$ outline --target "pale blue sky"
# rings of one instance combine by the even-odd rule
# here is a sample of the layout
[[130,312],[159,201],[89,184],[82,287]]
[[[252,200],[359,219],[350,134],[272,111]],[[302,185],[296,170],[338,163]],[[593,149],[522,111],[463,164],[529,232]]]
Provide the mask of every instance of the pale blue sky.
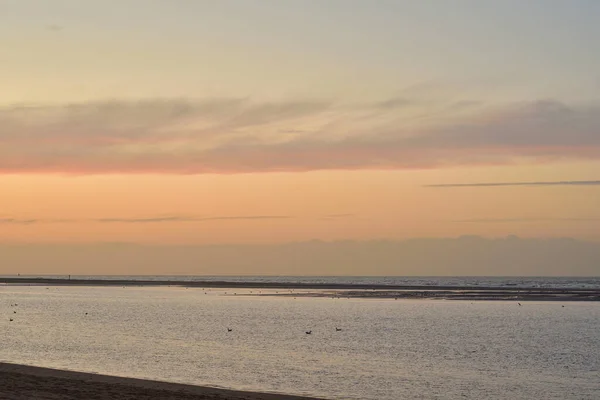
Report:
[[[261,0],[248,1],[158,0],[89,1],[71,0],[5,0],[0,3],[0,42],[5,50],[1,60],[12,90],[0,96],[0,102],[27,101],[22,91],[30,91],[32,99],[103,97],[217,96],[222,95],[258,96],[274,94],[283,95],[367,97],[388,96],[409,86],[426,82],[450,86],[479,98],[505,100],[529,100],[553,98],[563,101],[593,99],[600,88],[600,1],[511,1],[451,1]],[[64,74],[62,93],[50,81]],[[29,87],[36,83],[40,93]]]

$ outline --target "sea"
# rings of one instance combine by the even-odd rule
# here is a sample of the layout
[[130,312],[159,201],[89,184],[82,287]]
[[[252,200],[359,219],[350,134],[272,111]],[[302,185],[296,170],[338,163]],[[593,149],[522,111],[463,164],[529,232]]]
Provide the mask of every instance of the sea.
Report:
[[[155,287],[110,287],[0,285],[0,361],[88,372],[235,389],[311,396],[322,399],[382,400],[421,399],[600,399],[600,302],[525,301],[520,304],[513,301],[407,300],[327,297],[263,296],[276,293],[271,289]],[[126,277],[131,279],[240,281],[265,282],[364,283],[402,285],[429,285],[600,288],[600,278],[372,277]]]
[[356,284],[362,285],[419,286],[447,286],[470,287],[529,288],[554,288],[577,289],[600,289],[600,277],[520,277],[510,276],[506,277],[498,276],[489,277],[481,276],[389,276],[240,276],[228,275],[212,276],[204,275],[200,276],[172,275],[120,275],[116,276],[104,275],[0,275],[4,278],[43,278],[97,280],[114,280],[169,281],[200,282],[198,281],[217,282],[281,283],[328,284],[338,283],[348,285]]

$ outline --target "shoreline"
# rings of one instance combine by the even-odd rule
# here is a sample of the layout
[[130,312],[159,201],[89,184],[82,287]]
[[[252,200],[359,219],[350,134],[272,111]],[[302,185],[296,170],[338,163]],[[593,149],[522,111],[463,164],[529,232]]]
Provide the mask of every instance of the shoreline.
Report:
[[54,286],[62,286],[66,285],[83,286],[176,286],[202,288],[224,288],[273,289],[295,289],[366,290],[467,290],[480,291],[484,290],[495,291],[518,291],[563,292],[567,291],[575,293],[584,292],[599,292],[600,288],[574,288],[562,287],[550,288],[528,287],[486,286],[452,285],[399,285],[377,284],[343,283],[316,283],[294,282],[261,282],[239,281],[225,281],[199,280],[195,281],[179,280],[109,279],[86,279],[9,277],[0,277],[0,284],[30,284]]
[[550,288],[516,287],[470,286],[425,285],[394,285],[372,284],[268,282],[210,281],[144,280],[120,279],[87,279],[4,277],[0,277],[0,284],[9,285],[70,286],[131,287],[175,287],[198,288],[256,289],[305,290],[318,290],[322,292],[294,293],[274,293],[262,295],[273,296],[355,298],[467,300],[474,301],[481,300],[510,300],[525,301],[529,300],[544,301],[600,301],[600,288]]
[[0,362],[0,398],[10,400],[15,399],[34,398],[40,400],[77,400],[89,398],[100,400],[130,400],[135,399],[146,400],[161,398],[175,400],[320,400],[316,398],[282,394],[241,391],[142,379],[121,377],[32,366]]

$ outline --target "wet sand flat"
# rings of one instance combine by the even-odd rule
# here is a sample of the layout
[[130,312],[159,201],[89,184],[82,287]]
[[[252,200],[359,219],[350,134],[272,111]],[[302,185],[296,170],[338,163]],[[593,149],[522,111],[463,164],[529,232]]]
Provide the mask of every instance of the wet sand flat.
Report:
[[4,363],[0,363],[0,400],[80,400],[84,399],[107,400],[144,400],[149,399],[192,400],[317,400],[313,398],[277,394],[246,392],[154,381],[109,376]]
[[174,286],[192,288],[215,288],[304,290],[302,291],[318,290],[318,292],[298,293],[272,293],[264,295],[288,296],[374,298],[421,299],[466,300],[472,301],[481,300],[487,301],[491,300],[578,301],[600,301],[600,288],[545,288],[529,287],[458,286],[436,285],[404,285],[329,283],[258,282],[232,281],[192,281],[158,280],[104,279],[29,278],[25,277],[12,278],[0,277],[0,284],[9,285],[79,286],[90,286],[157,287]]

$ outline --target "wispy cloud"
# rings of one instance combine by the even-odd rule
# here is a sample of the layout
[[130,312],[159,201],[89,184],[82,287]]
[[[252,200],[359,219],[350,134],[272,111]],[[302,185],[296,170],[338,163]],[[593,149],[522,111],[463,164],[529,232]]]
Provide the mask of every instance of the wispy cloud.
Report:
[[573,105],[547,100],[496,105],[484,104],[475,100],[457,100],[430,103],[412,99],[406,94],[399,97],[354,107],[330,101],[298,99],[283,101],[262,102],[244,98],[198,100],[166,99],[81,103],[52,106],[36,105],[14,105],[0,109],[0,173],[56,173],[79,174],[122,173],[158,173],[181,174],[319,170],[326,169],[384,169],[437,168],[446,166],[503,164],[525,159],[534,162],[549,162],[559,159],[600,159],[600,104]]
[[10,225],[8,224],[17,225],[45,224],[50,223],[69,223],[78,221],[79,220],[71,219],[49,218],[35,218],[13,217],[0,217],[0,224]]
[[34,219],[28,219],[8,218],[0,218],[0,224],[4,224],[9,225],[7,224],[22,225],[27,225],[36,223],[40,222],[40,220]]
[[404,97],[396,97],[388,99],[375,103],[374,106],[377,109],[383,109],[383,110],[396,108],[410,106],[414,105],[414,101],[408,98]]
[[165,216],[167,217],[160,217],[138,218],[101,218],[93,220],[93,222],[108,223],[153,223],[176,222],[190,222],[198,220],[193,217]]
[[494,187],[517,186],[593,186],[600,185],[600,180],[594,180],[592,181],[550,181],[528,182],[501,182],[493,183],[495,182],[472,183],[462,183],[440,184],[425,185],[425,187],[436,188],[450,188],[473,187]]
[[251,215],[247,216],[217,216],[209,217],[187,216],[165,216],[142,218],[104,218],[93,220],[94,222],[105,223],[160,223],[183,222],[194,222],[217,221],[240,220],[271,220],[286,219],[293,218],[290,216],[274,215]]
[[46,30],[54,32],[59,32],[63,30],[64,28],[63,26],[55,24],[51,24],[46,26]]
[[259,220],[282,219],[288,219],[292,218],[291,216],[275,215],[269,216],[271,215],[262,215],[258,216],[229,216],[211,217],[201,218],[197,220],[203,221],[224,220]]
[[350,218],[355,216],[355,214],[351,213],[341,213],[339,214],[331,214],[325,215],[319,218],[321,220],[327,220],[332,221]]
[[521,218],[479,218],[469,219],[455,220],[451,222],[464,223],[526,223],[549,222],[595,222],[600,221],[600,217],[525,217]]
[[165,223],[188,222],[228,221],[236,220],[241,221],[247,220],[251,221],[289,219],[293,216],[277,215],[249,215],[247,216],[215,216],[211,217],[189,216],[159,216],[135,218],[112,217],[108,218],[86,219],[65,219],[17,218],[8,217],[4,218],[0,218],[0,224],[24,225],[37,224],[62,223],[106,223],[129,224],[150,224]]

